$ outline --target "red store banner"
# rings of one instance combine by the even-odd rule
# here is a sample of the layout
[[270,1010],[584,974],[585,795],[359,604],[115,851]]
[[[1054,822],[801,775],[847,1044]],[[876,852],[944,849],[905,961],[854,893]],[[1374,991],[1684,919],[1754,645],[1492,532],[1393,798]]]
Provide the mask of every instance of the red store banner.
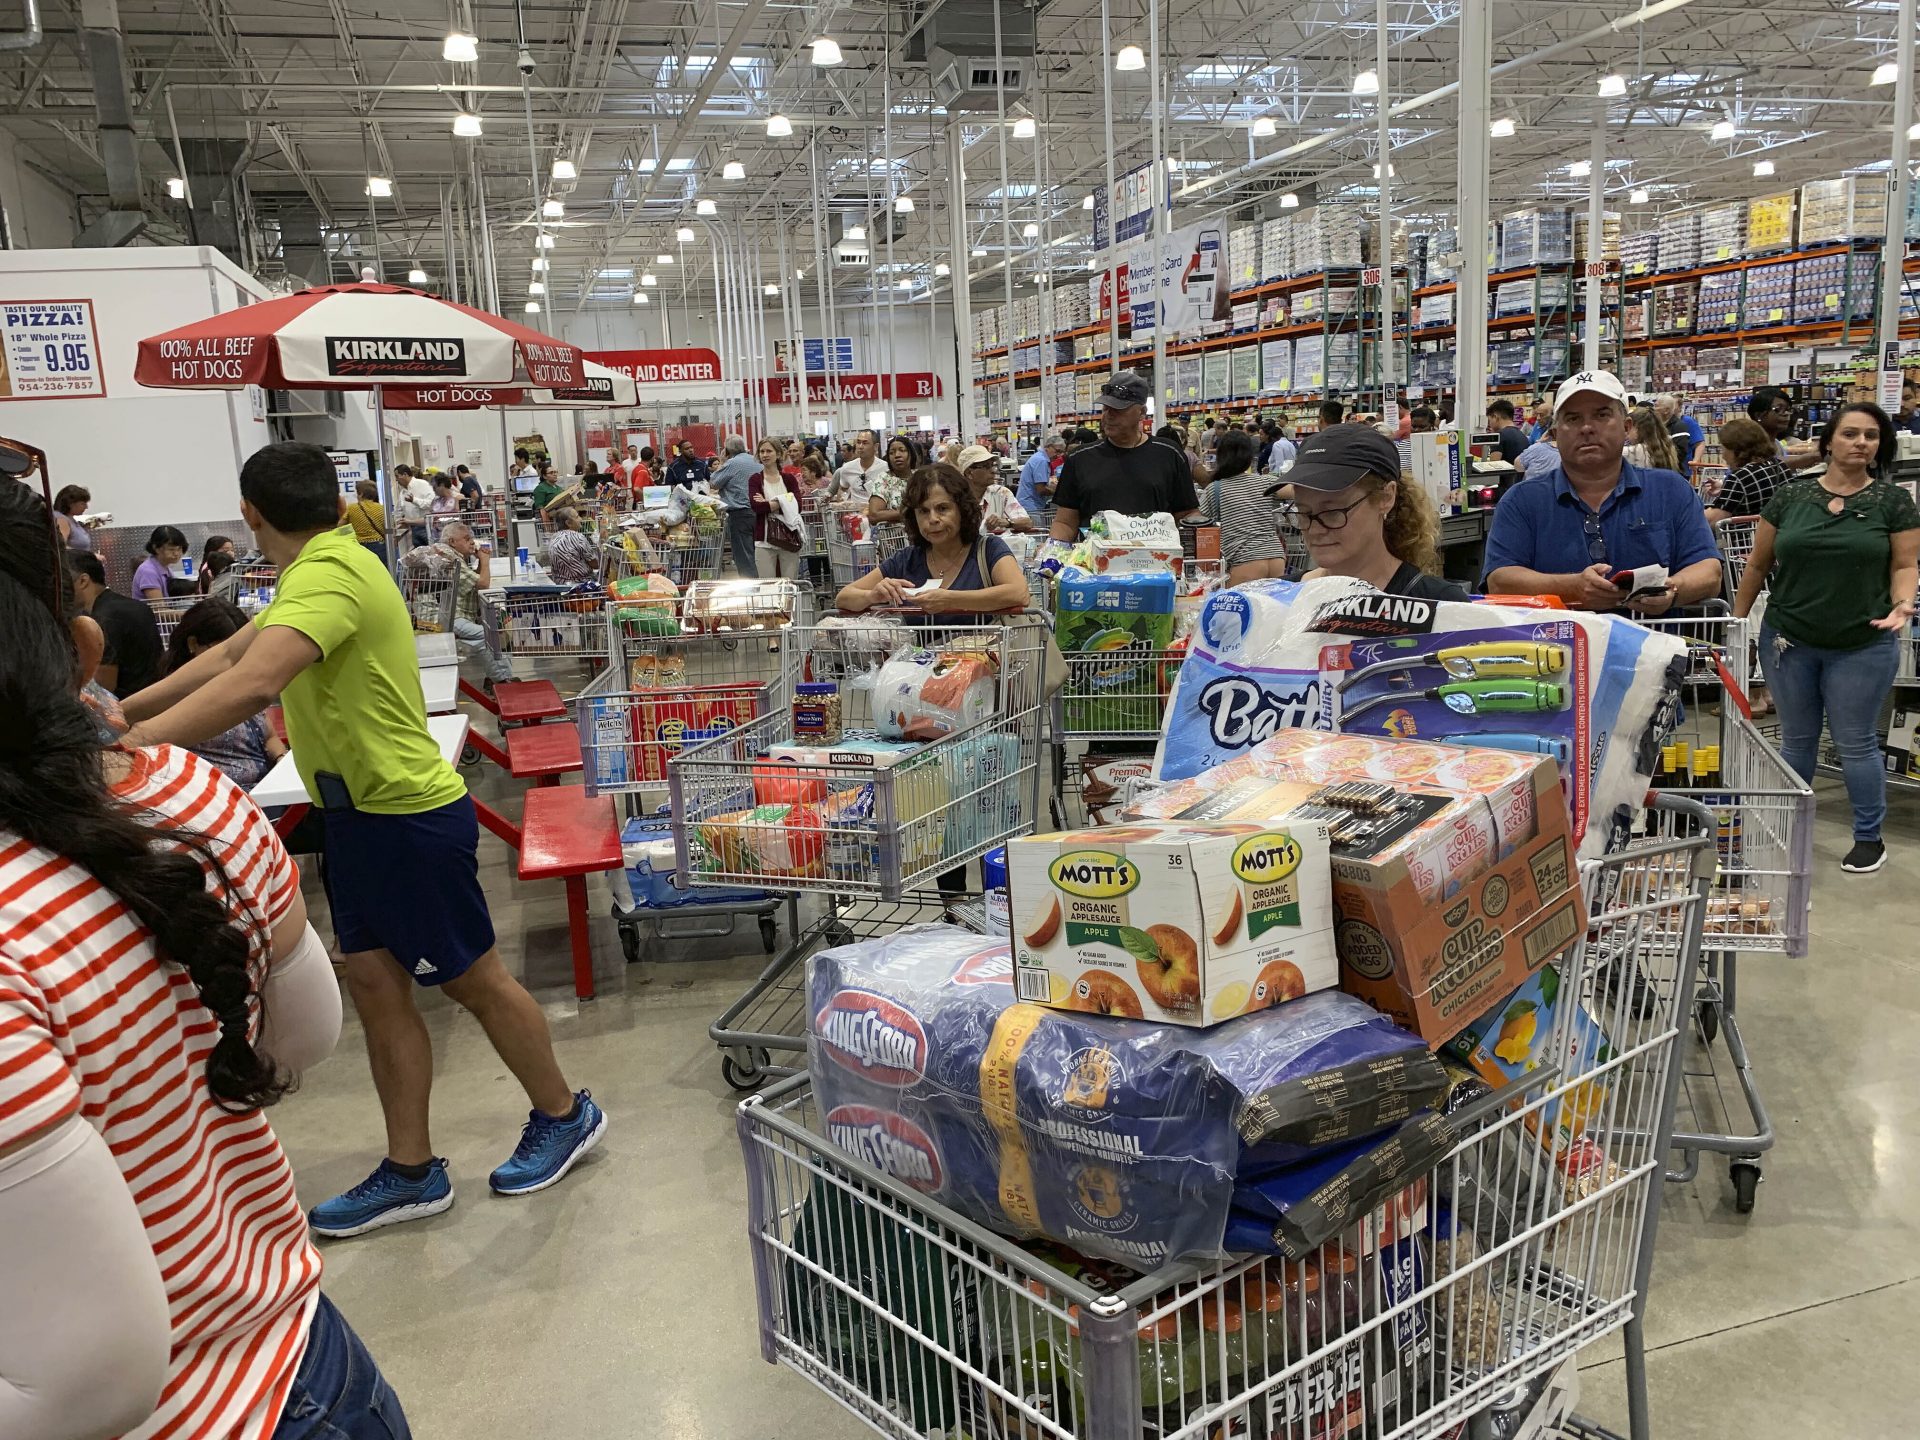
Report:
[[[896,397],[903,400],[938,398],[943,392],[939,377],[929,372],[911,372],[893,376],[866,374],[844,374],[834,377],[842,400],[850,402],[869,402]],[[771,404],[793,404],[793,388],[791,375],[775,375],[766,381],[767,400]],[[821,373],[807,376],[809,404],[830,403],[829,377]]]
[[632,378],[638,385],[720,381],[722,377],[720,360],[716,352],[707,348],[583,351],[592,362]]

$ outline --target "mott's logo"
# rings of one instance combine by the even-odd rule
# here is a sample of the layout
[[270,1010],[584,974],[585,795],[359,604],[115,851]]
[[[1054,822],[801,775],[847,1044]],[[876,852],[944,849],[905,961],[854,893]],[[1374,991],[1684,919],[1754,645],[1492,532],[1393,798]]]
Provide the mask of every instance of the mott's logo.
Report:
[[837,992],[815,1018],[815,1036],[837,1063],[867,1080],[894,1087],[908,1087],[923,1078],[928,1044],[923,1026],[914,1015],[889,998],[864,991],[848,990]]
[[1134,890],[1139,882],[1139,873],[1135,864],[1122,855],[1104,851],[1085,850],[1066,853],[1056,858],[1049,867],[1049,878],[1055,887],[1069,894],[1090,899],[1116,898]]
[[1301,849],[1290,835],[1278,832],[1267,832],[1249,838],[1236,847],[1231,858],[1231,866],[1236,877],[1249,884],[1265,884],[1274,882],[1293,874],[1301,864]]
[[863,1105],[846,1105],[834,1109],[825,1117],[828,1138],[847,1153],[887,1175],[925,1193],[938,1192],[945,1180],[937,1149],[925,1131],[904,1116]]

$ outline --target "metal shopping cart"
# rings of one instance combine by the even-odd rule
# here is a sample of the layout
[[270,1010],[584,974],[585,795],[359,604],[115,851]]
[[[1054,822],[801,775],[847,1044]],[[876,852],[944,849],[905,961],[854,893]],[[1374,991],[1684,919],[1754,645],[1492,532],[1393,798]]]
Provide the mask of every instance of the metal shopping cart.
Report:
[[[1689,1013],[1714,856],[1713,818],[1692,800],[1662,796],[1656,805],[1673,832],[1581,868],[1590,930],[1564,961],[1558,1028],[1583,1009],[1611,1040],[1609,1047],[1550,1046],[1563,1057],[1449,1117],[1458,1141],[1440,1165],[1315,1255],[1290,1263],[1244,1257],[1209,1266],[1175,1264],[1108,1288],[970,1220],[925,1194],[925,1177],[888,1174],[883,1151],[854,1156],[836,1146],[802,1076],[744,1102],[739,1110],[762,1357],[796,1370],[881,1436],[1020,1436],[1027,1440],[1197,1440],[1229,1435],[1288,1440],[1366,1433],[1392,1440],[1491,1433],[1486,1416],[1513,1394],[1552,1407],[1581,1350],[1623,1329],[1631,1436],[1650,1437],[1643,1322],[1660,1216],[1658,1185],[1680,1078],[1675,1053]],[[1625,959],[1643,976],[1642,1004],[1608,990],[1603,976]],[[1542,1120],[1561,1106],[1579,1110],[1583,1125]],[[1571,1432],[1595,1438],[1607,1433],[1575,1417]]]
[[601,585],[589,583],[575,586],[545,585],[515,585],[482,593],[482,627],[490,650],[533,665],[583,666],[589,678],[604,668],[608,653],[609,597]]
[[451,632],[457,596],[457,582],[455,577],[409,567],[403,561],[398,578],[400,590],[416,633],[436,634]]
[[[837,683],[845,732],[840,752],[823,761],[804,754],[785,765],[769,757],[776,747],[794,746],[793,714],[785,707],[669,759],[668,774],[680,874],[695,885],[750,885],[817,897],[824,911],[710,1028],[714,1040],[730,1058],[729,1079],[758,1081],[773,1072],[771,1054],[802,1049],[804,1015],[790,1003],[807,954],[825,938],[846,935],[850,906],[879,914],[932,890],[988,850],[1033,829],[1040,809],[1045,616],[1026,612],[989,625],[911,626],[877,617],[793,627],[786,642],[790,680]],[[860,753],[858,742],[876,737],[885,705],[873,698],[878,665],[898,651],[923,647],[961,660],[992,700],[991,712],[905,754]],[[795,809],[760,811],[755,802],[786,795]]]
[[159,636],[159,642],[163,655],[171,642],[174,631],[187,612],[204,597],[196,595],[152,597],[145,601],[153,615]]

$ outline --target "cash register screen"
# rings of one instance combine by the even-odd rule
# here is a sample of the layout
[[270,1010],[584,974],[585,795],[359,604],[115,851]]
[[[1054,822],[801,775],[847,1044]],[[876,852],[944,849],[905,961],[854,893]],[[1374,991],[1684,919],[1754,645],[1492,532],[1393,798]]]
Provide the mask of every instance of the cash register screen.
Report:
[[537,487],[539,482],[537,477],[527,476],[521,476],[512,478],[513,491],[517,494],[531,495]]

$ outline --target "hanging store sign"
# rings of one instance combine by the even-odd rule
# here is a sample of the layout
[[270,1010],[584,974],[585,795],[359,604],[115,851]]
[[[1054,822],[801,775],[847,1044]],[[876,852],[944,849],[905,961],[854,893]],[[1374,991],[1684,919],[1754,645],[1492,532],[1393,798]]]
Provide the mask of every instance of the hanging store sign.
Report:
[[722,377],[720,360],[715,351],[705,348],[584,351],[585,358],[605,368],[626,375],[640,385],[720,381]]
[[852,337],[834,337],[830,340],[822,338],[802,339],[805,370],[810,374],[828,372],[830,356],[832,370],[843,375],[854,368],[854,351]]
[[106,392],[91,300],[0,302],[0,400],[104,397]]
[[[895,376],[842,374],[834,377],[810,374],[807,378],[809,404],[831,403],[833,389],[837,387],[839,399],[846,402],[862,402],[896,398],[906,400],[938,398],[943,392],[938,376],[928,372],[914,372]],[[764,383],[769,404],[791,404],[794,396],[792,376],[774,375]]]

